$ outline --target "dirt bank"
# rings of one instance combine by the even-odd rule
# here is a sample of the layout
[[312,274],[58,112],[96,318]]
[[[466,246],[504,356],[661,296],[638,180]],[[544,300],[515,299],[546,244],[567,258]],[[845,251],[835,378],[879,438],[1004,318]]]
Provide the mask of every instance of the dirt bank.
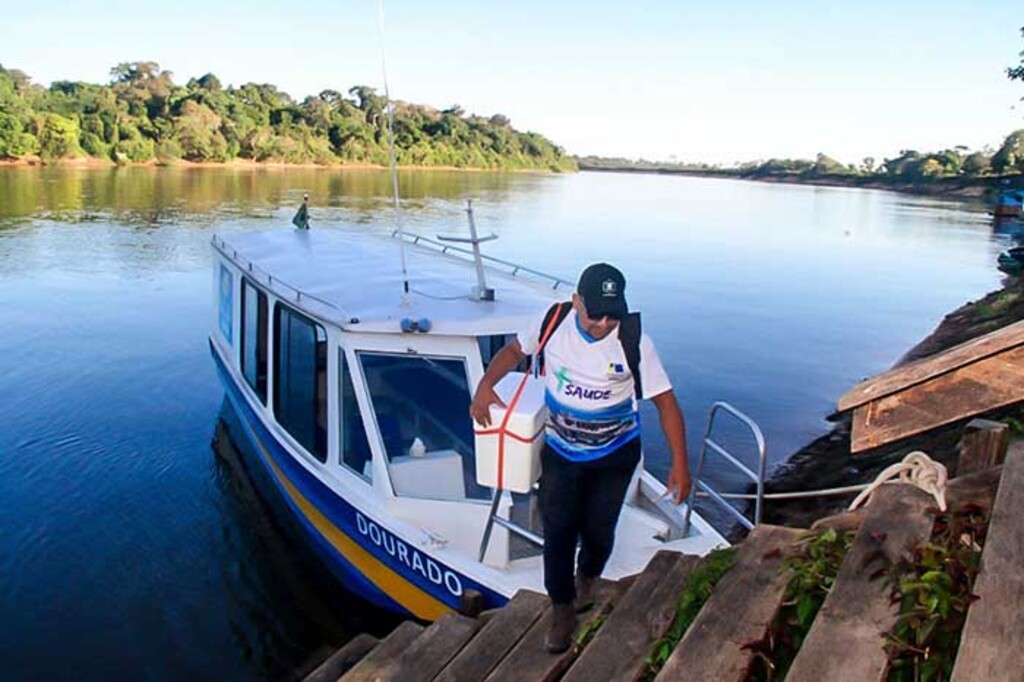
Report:
[[[180,168],[213,168],[246,171],[275,171],[296,169],[351,170],[389,170],[389,166],[369,163],[342,161],[330,163],[290,163],[278,161],[260,161],[238,158],[223,162],[212,161],[196,162],[179,159],[153,159],[137,162],[126,162],[118,164],[108,159],[84,156],[45,160],[33,155],[14,159],[0,159],[0,167],[22,168],[48,166],[66,168],[107,169],[117,167],[132,167],[155,168],[165,167]],[[497,173],[540,174],[549,175],[567,171],[555,171],[543,168],[508,169],[446,166],[429,166],[397,165],[398,170],[437,171],[449,171],[473,173]]]
[[810,176],[793,173],[775,173],[768,175],[747,174],[733,170],[691,170],[660,168],[600,167],[584,165],[579,166],[581,171],[594,172],[612,172],[645,173],[742,180],[771,183],[876,189],[928,196],[980,201],[986,198],[989,192],[1005,186],[1024,187],[1024,175],[1019,174],[1003,176],[926,178],[910,181],[888,178],[884,176],[830,175]]
[[[821,489],[869,482],[883,469],[915,450],[922,450],[948,467],[951,475],[955,474],[956,451],[964,423],[960,422],[887,446],[856,455],[850,455],[850,415],[838,415],[833,430],[797,452],[774,475],[766,487],[768,492]],[[1005,279],[1003,288],[965,305],[945,317],[934,332],[905,354],[895,366],[930,356],[954,346],[1024,318],[1024,284],[1019,277]],[[818,498],[788,502],[766,502],[764,520],[770,523],[805,527],[820,517],[838,512],[852,501],[853,495],[842,497]],[[1009,418],[1024,422],[1024,408],[1019,404],[983,415],[987,418],[1003,421]]]

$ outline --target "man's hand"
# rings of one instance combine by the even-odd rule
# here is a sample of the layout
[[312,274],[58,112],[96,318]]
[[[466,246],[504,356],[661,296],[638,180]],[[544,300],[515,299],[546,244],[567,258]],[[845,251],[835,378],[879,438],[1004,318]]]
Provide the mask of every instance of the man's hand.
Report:
[[470,407],[470,414],[473,420],[482,426],[487,427],[491,425],[491,421],[489,407],[494,404],[505,409],[506,406],[494,391],[494,385],[527,357],[521,350],[518,340],[512,340],[496,353],[483,377],[479,382]]
[[506,407],[505,403],[499,398],[492,387],[481,382],[477,389],[470,407],[470,415],[476,422],[482,426],[487,427],[491,426],[490,405],[496,405],[502,408]]
[[671,389],[653,397],[652,401],[658,410],[662,428],[672,452],[672,467],[668,477],[667,486],[669,492],[674,492],[674,500],[677,505],[688,495],[691,487],[691,479],[688,466],[685,429],[685,420]]
[[670,471],[667,483],[668,492],[672,494],[674,502],[678,506],[689,494],[692,483],[690,475],[687,467],[683,466],[674,465]]

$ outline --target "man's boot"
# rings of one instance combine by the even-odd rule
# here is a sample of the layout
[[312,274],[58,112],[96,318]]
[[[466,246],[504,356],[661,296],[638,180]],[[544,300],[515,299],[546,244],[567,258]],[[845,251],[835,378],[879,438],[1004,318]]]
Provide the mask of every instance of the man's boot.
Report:
[[593,577],[588,577],[581,574],[577,574],[575,584],[576,598],[575,603],[576,613],[583,613],[592,607],[594,602],[594,591],[597,579]]
[[573,603],[553,605],[551,624],[545,640],[545,650],[550,653],[562,653],[570,648],[577,625],[576,613]]

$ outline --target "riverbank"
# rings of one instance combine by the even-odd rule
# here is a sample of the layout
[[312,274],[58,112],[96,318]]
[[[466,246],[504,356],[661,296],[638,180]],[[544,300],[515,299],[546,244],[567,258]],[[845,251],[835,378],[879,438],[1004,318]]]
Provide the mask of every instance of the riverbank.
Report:
[[580,171],[671,175],[740,180],[771,183],[887,190],[912,194],[971,200],[982,200],[988,192],[1005,186],[1004,181],[1013,187],[1024,187],[1024,174],[1009,175],[976,177],[944,177],[911,181],[880,176],[862,176],[843,174],[831,174],[810,176],[798,173],[753,174],[735,170],[613,167],[595,167],[580,163]]
[[[117,163],[108,159],[84,156],[47,160],[34,155],[16,159],[0,159],[0,168],[23,168],[56,167],[70,169],[107,169],[124,167],[135,168],[224,169],[246,171],[275,171],[295,169],[348,170],[389,170],[391,166],[371,163],[341,161],[334,163],[294,163],[275,161],[260,161],[238,158],[223,162],[207,161],[197,162],[180,159],[151,160]],[[396,168],[403,170],[484,173],[491,172],[537,174],[551,174],[576,172],[547,167],[507,169],[502,168],[466,167],[446,165],[400,165]]]
[[[834,415],[835,425],[831,432],[817,439],[792,455],[772,476],[765,489],[768,493],[830,488],[869,482],[883,469],[915,450],[922,450],[954,472],[957,459],[957,448],[963,429],[963,423],[952,424],[893,444],[855,455],[850,454],[850,414]],[[903,355],[893,367],[898,367],[943,351],[982,335],[1024,319],[1024,280],[1009,276],[1001,289],[991,292],[979,300],[968,303],[946,316],[932,333]],[[806,527],[818,519],[842,511],[854,496],[826,497],[765,503],[764,522]],[[1017,404],[982,416],[999,421],[1006,421],[1015,427],[1024,422],[1024,408]]]

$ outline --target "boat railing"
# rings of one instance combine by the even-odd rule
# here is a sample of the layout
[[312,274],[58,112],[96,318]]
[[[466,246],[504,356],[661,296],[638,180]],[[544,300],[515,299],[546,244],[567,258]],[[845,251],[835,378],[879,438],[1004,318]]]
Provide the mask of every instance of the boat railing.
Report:
[[493,496],[488,518],[481,541],[478,554],[478,561],[483,563],[490,540],[494,525],[496,524],[539,548],[543,548],[544,540],[541,536],[518,524],[511,520],[500,516],[498,512],[499,505],[506,491],[500,488],[496,488]]
[[[749,531],[761,522],[763,508],[766,461],[766,445],[764,437],[758,425],[749,417],[739,410],[725,402],[718,401],[713,404],[709,412],[707,425],[702,442],[702,446],[684,517],[683,534],[688,532],[694,505],[697,495],[706,496],[723,508],[726,512]],[[748,518],[728,502],[724,497],[702,478],[709,449],[724,459],[756,484],[756,489],[753,519]],[[742,462],[712,438],[716,416],[721,412],[727,414],[745,426],[752,434],[758,452],[757,468],[756,472]]]
[[257,281],[262,277],[262,283],[274,288],[287,290],[292,293],[296,302],[301,302],[305,300],[312,300],[336,310],[338,310],[337,306],[326,300],[303,291],[283,280],[270,274],[246,258],[219,236],[213,235],[211,242],[220,253],[240,267]]
[[[553,290],[557,290],[562,286],[570,287],[572,283],[558,277],[535,270],[531,268],[491,256],[480,254],[480,258],[491,266],[499,266],[505,274],[516,276],[527,274],[548,282]],[[443,254],[455,253],[473,260],[474,254],[472,250],[448,244],[419,235],[406,233],[397,229],[392,232],[392,238],[401,239],[414,245],[429,247]]]

